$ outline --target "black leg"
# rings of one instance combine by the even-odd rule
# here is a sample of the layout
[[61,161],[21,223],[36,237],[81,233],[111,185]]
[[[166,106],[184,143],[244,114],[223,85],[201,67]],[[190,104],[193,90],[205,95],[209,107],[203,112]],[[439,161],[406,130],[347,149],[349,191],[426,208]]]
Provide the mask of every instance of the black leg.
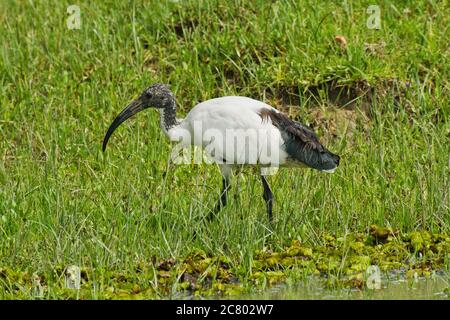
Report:
[[266,203],[267,210],[269,221],[272,222],[273,220],[272,208],[273,202],[273,195],[269,185],[265,177],[263,176],[261,176],[261,178],[264,189],[263,197]]
[[229,179],[227,178],[223,178],[222,181],[222,189],[220,197],[213,211],[209,213],[208,219],[211,220],[217,212],[219,212],[227,203],[227,194],[230,187]]
[[222,189],[220,197],[215,210],[216,212],[220,211],[222,207],[224,207],[227,203],[227,194],[230,187],[229,182],[226,178],[223,178],[222,181]]

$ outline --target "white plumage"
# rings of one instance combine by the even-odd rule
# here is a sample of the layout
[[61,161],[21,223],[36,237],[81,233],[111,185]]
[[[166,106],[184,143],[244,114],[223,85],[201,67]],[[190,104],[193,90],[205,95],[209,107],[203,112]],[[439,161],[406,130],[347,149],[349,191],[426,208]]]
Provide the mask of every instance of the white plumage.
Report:
[[[258,164],[265,166],[276,166],[286,164],[287,154],[282,148],[284,141],[279,131],[272,123],[271,118],[263,120],[259,114],[263,110],[269,110],[278,111],[269,105],[260,101],[245,97],[231,96],[208,100],[197,105],[188,113],[185,119],[180,121],[179,125],[168,130],[167,135],[171,141],[183,141],[185,145],[193,145],[202,147],[205,151],[217,164],[231,166],[235,165]],[[164,115],[161,115],[161,122],[164,123]],[[224,168],[226,172],[231,171]]]
[[230,96],[212,99],[198,104],[188,113],[185,119],[176,119],[176,103],[173,94],[165,85],[155,84],[148,88],[119,114],[108,129],[103,144],[103,151],[113,131],[124,121],[145,108],[153,107],[159,109],[161,128],[171,141],[179,142],[184,146],[193,145],[202,148],[212,161],[219,165],[223,178],[223,189],[218,204],[213,212],[217,212],[226,204],[227,192],[230,187],[229,181],[233,166],[258,165],[263,169],[261,177],[264,190],[263,198],[266,202],[269,219],[272,220],[272,210],[273,196],[266,179],[264,169],[269,167],[288,166],[308,166],[321,171],[331,172],[335,170],[339,164],[339,157],[331,152],[321,145],[316,135],[307,127],[290,119],[266,103],[246,97]]

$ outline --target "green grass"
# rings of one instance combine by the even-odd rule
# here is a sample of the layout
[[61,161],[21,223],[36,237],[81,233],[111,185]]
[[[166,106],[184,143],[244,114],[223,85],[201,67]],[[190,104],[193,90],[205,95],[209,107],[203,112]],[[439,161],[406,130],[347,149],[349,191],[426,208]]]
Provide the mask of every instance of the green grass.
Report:
[[[0,266],[49,276],[57,274],[57,268],[73,264],[96,270],[134,275],[136,265],[151,264],[151,257],[181,259],[199,248],[213,255],[225,255],[242,274],[250,274],[255,252],[266,247],[279,248],[293,239],[316,245],[323,244],[323,234],[344,235],[353,232],[367,232],[372,224],[388,226],[406,232],[422,229],[448,234],[450,224],[449,201],[449,25],[447,1],[379,1],[381,12],[381,30],[371,30],[366,27],[368,1],[346,1],[347,5],[332,2],[292,1],[191,1],[126,2],[79,2],[82,24],[80,30],[69,30],[66,25],[68,3],[61,1],[1,1],[0,11]],[[159,128],[158,114],[145,112],[121,127],[112,138],[108,152],[101,153],[101,141],[110,122],[127,103],[147,86],[155,82],[169,83],[176,95],[180,113],[185,114],[198,102],[222,95],[239,94],[265,100],[315,128],[329,148],[342,156],[342,164],[333,176],[310,170],[282,170],[270,179],[276,200],[274,208],[276,222],[272,229],[267,220],[260,183],[256,174],[250,171],[234,177],[229,205],[210,224],[202,219],[214,205],[220,191],[220,174],[215,166],[191,165],[175,166],[168,163],[170,147]],[[354,120],[344,123],[331,116],[344,110],[327,99],[330,82],[349,90],[363,83],[375,91],[370,102],[358,98],[349,111]],[[33,297],[25,292],[12,294],[0,276],[0,297]],[[334,40],[335,35],[345,35],[349,46],[343,50]],[[51,289],[61,284],[56,279],[46,293],[46,297],[60,297]],[[97,286],[91,298],[103,297]],[[367,44],[377,44],[375,52],[366,50]],[[319,110],[324,117],[320,122],[313,115]]]

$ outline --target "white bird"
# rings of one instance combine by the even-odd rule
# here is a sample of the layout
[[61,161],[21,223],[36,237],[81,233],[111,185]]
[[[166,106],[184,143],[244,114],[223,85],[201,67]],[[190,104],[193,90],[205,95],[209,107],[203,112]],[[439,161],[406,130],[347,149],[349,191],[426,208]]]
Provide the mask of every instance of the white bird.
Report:
[[222,175],[223,186],[220,198],[213,213],[217,212],[227,203],[227,194],[230,188],[230,178],[233,168],[245,165],[253,165],[261,168],[261,178],[264,190],[263,197],[266,203],[269,220],[272,221],[273,194],[265,177],[269,171],[263,169],[270,167],[290,167],[305,166],[326,172],[333,172],[339,165],[340,157],[325,148],[311,129],[290,119],[280,112],[266,103],[246,97],[229,96],[207,100],[196,105],[187,115],[185,119],[176,119],[176,102],[173,94],[165,84],[154,84],[149,87],[136,99],[129,104],[115,119],[108,129],[103,142],[103,151],[105,151],[109,138],[117,127],[126,120],[144,109],[152,107],[157,109],[160,113],[160,125],[166,136],[172,141],[179,141],[182,146],[193,145],[201,147],[212,161],[218,164]]

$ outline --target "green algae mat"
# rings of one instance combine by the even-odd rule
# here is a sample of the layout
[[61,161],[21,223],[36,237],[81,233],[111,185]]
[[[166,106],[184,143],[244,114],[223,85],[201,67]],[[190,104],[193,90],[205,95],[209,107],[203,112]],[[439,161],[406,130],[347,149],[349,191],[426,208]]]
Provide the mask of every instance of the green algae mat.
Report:
[[[86,299],[92,298],[109,299],[141,299],[239,296],[243,294],[259,292],[280,284],[295,284],[311,277],[319,278],[322,287],[336,289],[349,288],[358,290],[379,289],[370,285],[374,271],[380,272],[380,276],[391,273],[401,272],[404,278],[432,278],[438,275],[449,278],[450,236],[420,231],[402,234],[389,228],[381,228],[373,225],[369,234],[356,233],[337,238],[331,235],[324,236],[324,245],[310,246],[297,239],[278,250],[269,247],[255,253],[250,270],[243,270],[231,257],[211,255],[201,250],[194,250],[183,259],[176,260],[154,257],[135,266],[135,273],[125,273],[80,267],[80,286],[77,290],[67,288],[68,268],[57,267],[52,274],[29,273],[9,268],[0,268],[0,287],[3,294],[17,298],[33,296],[37,298]],[[447,287],[443,293],[450,292]]]

